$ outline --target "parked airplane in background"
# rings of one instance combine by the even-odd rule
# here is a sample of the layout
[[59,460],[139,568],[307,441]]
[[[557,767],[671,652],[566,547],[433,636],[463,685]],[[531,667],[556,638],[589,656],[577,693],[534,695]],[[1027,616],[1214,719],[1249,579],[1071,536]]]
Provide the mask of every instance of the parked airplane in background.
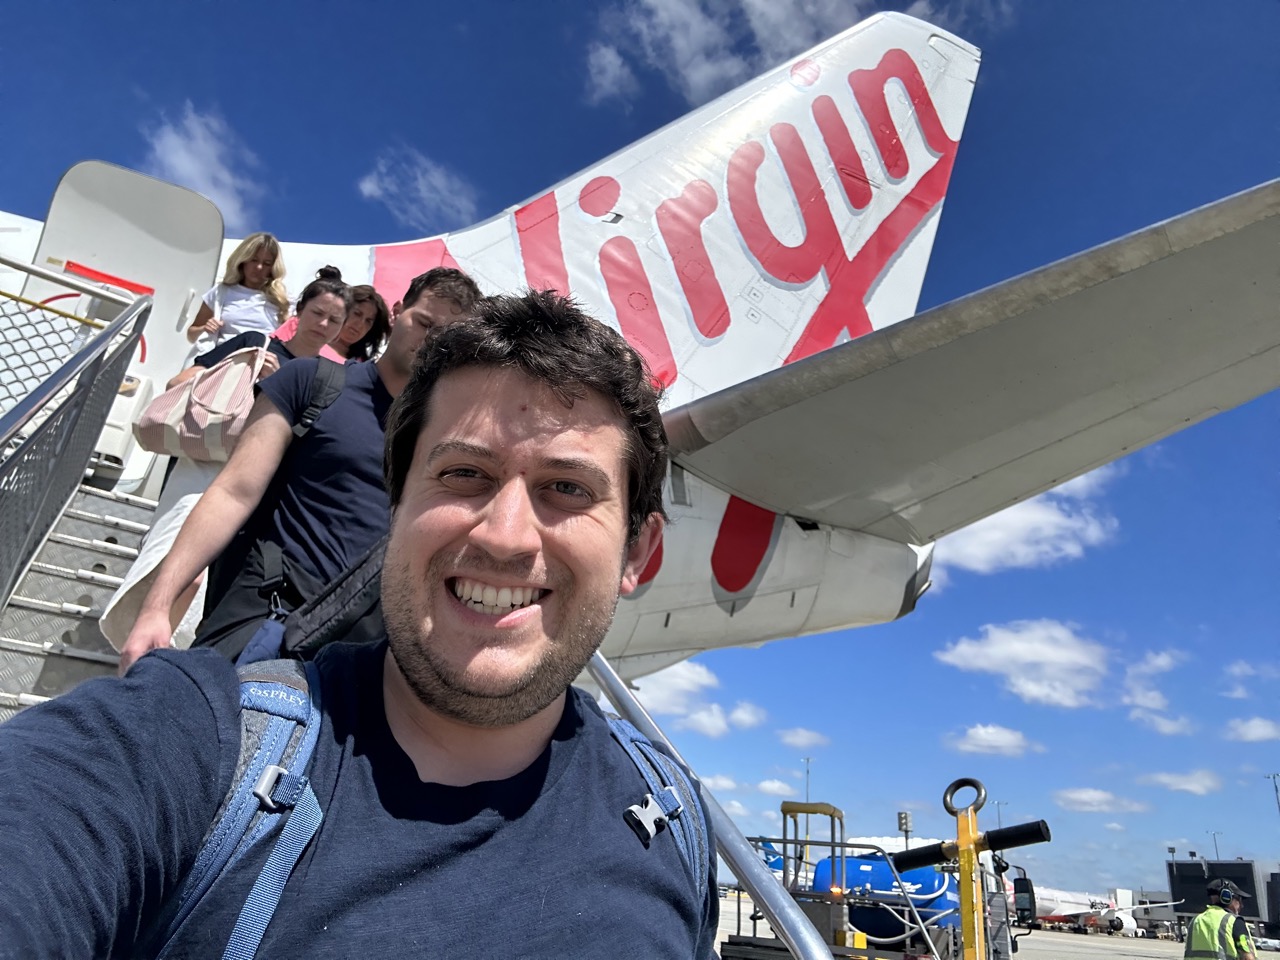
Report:
[[[915,310],[979,65],[976,47],[903,14],[881,14],[705,106],[541,194],[479,225],[439,237],[371,247],[285,243],[284,256],[295,288],[324,263],[336,263],[350,282],[372,282],[394,303],[415,274],[438,264],[459,265],[492,292],[536,286],[568,291],[629,338],[668,389],[666,420],[674,455],[667,493],[674,522],[634,596],[622,604],[603,650],[624,677],[642,676],[707,649],[890,621],[911,611],[927,586],[934,540],[1206,417],[1280,386],[1279,290],[1273,252],[1280,237],[1280,183],[1268,184],[917,316]],[[182,335],[229,246],[213,206],[182,190],[103,164],[75,166],[61,184],[45,223],[0,214],[0,251],[44,266],[155,293],[155,308],[133,373],[143,381],[139,403],[177,370],[188,347]],[[122,450],[121,489],[149,490],[150,455]],[[53,287],[32,281],[26,295],[41,300]],[[0,269],[0,289],[16,281]]]
[[1113,891],[1113,896],[1105,897],[1083,892],[1068,891],[1037,887],[1036,893],[1037,903],[1036,916],[1039,921],[1071,924],[1078,928],[1095,927],[1105,932],[1134,936],[1138,928],[1135,912],[1155,908],[1176,906],[1184,901],[1170,901],[1135,904],[1124,904],[1123,899],[1132,900],[1132,891]]

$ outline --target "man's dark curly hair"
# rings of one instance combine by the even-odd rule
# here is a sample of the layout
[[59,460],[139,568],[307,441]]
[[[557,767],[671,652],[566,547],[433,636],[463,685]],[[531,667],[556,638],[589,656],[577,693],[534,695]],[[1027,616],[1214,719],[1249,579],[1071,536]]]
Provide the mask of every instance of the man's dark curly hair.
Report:
[[400,501],[418,438],[427,422],[432,391],[439,378],[450,371],[471,367],[511,368],[546,386],[568,407],[592,390],[613,403],[627,427],[626,452],[629,542],[636,540],[650,514],[666,516],[661,492],[668,465],[668,443],[659,408],[660,392],[642,358],[618,333],[585,313],[573,300],[551,291],[529,291],[524,294],[486,297],[476,303],[469,319],[448,326],[422,344],[409,381],[388,415],[384,464],[386,484],[393,509]]

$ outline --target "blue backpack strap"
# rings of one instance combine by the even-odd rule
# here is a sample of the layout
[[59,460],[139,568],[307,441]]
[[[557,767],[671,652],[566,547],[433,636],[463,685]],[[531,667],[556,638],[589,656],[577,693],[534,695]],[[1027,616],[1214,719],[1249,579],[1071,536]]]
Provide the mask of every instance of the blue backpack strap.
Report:
[[651,789],[641,804],[632,805],[624,813],[624,819],[646,846],[664,829],[670,829],[682,859],[693,875],[700,897],[706,900],[710,867],[710,842],[702,801],[692,774],[671,756],[658,748],[630,722],[611,714],[606,715],[612,735],[628,754]]
[[157,957],[163,957],[176,934],[209,889],[266,836],[279,829],[281,834],[253,888],[233,931],[223,958],[251,958],[259,945],[280,898],[289,875],[319,827],[323,814],[305,774],[318,739],[321,722],[318,675],[313,664],[290,661],[269,661],[240,669],[241,747],[232,786],[216,814],[192,868],[167,913],[159,938]]

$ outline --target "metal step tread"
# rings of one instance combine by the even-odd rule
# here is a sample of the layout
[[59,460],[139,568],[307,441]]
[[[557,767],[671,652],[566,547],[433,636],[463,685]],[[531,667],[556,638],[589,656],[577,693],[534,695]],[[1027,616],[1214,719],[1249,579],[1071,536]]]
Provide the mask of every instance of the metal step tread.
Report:
[[93,540],[55,532],[50,534],[46,542],[52,542],[133,560],[138,557],[139,551],[135,548],[100,540]]
[[100,620],[102,613],[100,609],[95,608],[76,603],[51,601],[25,597],[16,593],[11,596],[8,607],[30,610],[62,616],[74,617],[85,619]]
[[124,583],[124,578],[80,568],[74,569],[38,561],[33,561],[28,572],[37,572],[69,580],[94,584],[105,587],[118,588]]
[[97,514],[69,507],[63,512],[63,517],[68,517],[109,527],[136,534],[145,535],[151,527],[147,524],[105,514]]
[[155,510],[157,506],[156,501],[130,494],[98,488],[87,485],[82,485],[78,487],[78,492],[94,497],[128,504],[145,509]]
[[20,709],[46,702],[53,698],[27,693],[18,693],[0,690],[0,708]]
[[120,655],[103,653],[97,651],[85,650],[70,646],[60,641],[35,642],[0,636],[0,650],[35,656],[60,656],[118,666]]

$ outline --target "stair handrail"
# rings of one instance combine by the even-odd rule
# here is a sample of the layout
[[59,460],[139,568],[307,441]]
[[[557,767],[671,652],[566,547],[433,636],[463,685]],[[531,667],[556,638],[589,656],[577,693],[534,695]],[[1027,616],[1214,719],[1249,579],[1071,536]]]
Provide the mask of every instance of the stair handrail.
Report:
[[52,374],[0,418],[0,449],[7,447],[42,408],[72,381],[106,353],[112,342],[131,323],[151,308],[152,298],[145,296],[137,299],[114,320]]
[[69,274],[52,271],[27,262],[0,254],[0,264],[29,275],[99,299],[107,300],[121,306],[127,306],[139,299],[131,294],[122,293],[108,286],[82,279]]
[[[709,817],[719,853],[768,919],[774,931],[784,941],[795,960],[832,960],[832,951],[796,902],[779,882],[704,784],[698,784]],[[658,746],[666,750],[688,768],[687,764],[603,655],[597,650],[588,665],[588,670],[618,713]]]
[[[12,528],[0,548],[0,607],[4,607],[80,482],[153,306],[150,296],[131,298],[0,255],[0,263],[100,298],[125,305],[120,314],[0,417],[0,497],[9,515],[0,518]],[[26,467],[41,476],[22,480],[19,471]]]

